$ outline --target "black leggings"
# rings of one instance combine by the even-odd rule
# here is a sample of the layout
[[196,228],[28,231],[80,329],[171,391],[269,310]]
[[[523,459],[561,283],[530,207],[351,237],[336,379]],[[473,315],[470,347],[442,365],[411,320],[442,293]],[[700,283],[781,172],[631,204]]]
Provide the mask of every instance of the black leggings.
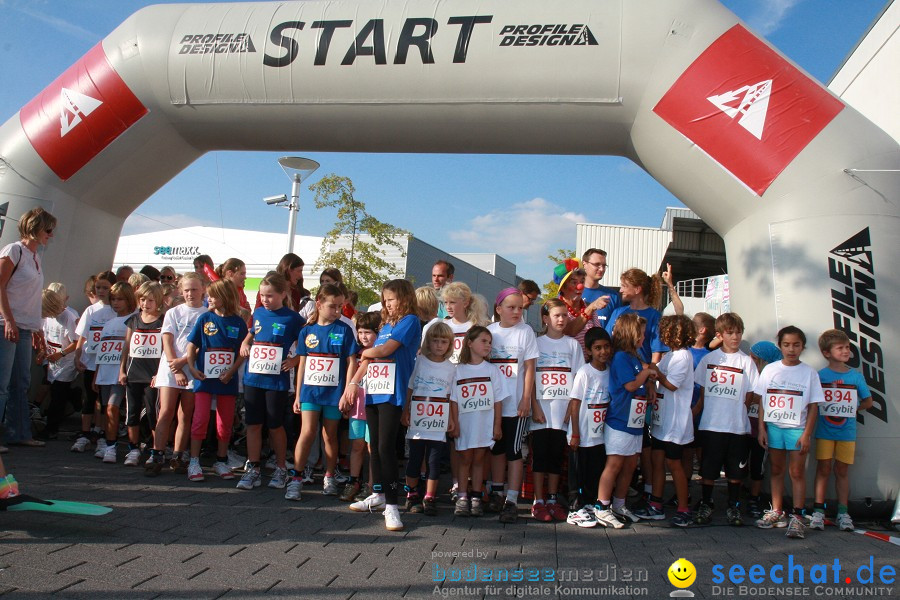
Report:
[[427,480],[438,480],[440,475],[440,466],[442,454],[447,445],[447,442],[441,441],[414,439],[409,439],[409,458],[406,467],[406,476],[410,478],[419,478],[423,458],[427,458]]
[[126,400],[127,404],[126,417],[126,426],[133,427],[139,425],[142,409],[146,411],[146,416],[151,430],[155,430],[156,426],[158,410],[157,406],[158,402],[157,393],[157,389],[150,386],[149,382],[145,383],[137,383],[128,382],[126,389]]
[[83,386],[85,393],[85,400],[82,405],[81,415],[93,415],[95,412],[95,406],[99,395],[94,391],[92,387],[96,372],[89,370],[85,370],[83,373]]
[[580,447],[575,451],[569,453],[569,464],[568,479],[571,503],[570,508],[575,510],[595,502],[598,492],[599,481],[606,462],[605,445],[600,444],[590,447]]
[[398,501],[398,467],[396,443],[402,408],[389,403],[383,403],[375,405],[366,405],[366,415],[372,448],[371,461],[374,476],[373,491],[378,491],[374,486],[379,486],[385,495],[387,505],[396,505]]
[[74,391],[72,387],[72,382],[58,381],[50,382],[50,404],[47,411],[47,422],[45,432],[54,434],[58,433],[60,423],[64,420],[66,403],[74,400]]

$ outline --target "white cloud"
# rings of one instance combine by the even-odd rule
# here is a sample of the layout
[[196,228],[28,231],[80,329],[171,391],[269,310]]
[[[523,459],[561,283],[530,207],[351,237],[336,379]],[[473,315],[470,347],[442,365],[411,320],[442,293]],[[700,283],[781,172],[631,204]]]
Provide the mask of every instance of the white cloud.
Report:
[[589,220],[584,214],[569,211],[542,198],[535,198],[528,201],[514,204],[473,218],[466,229],[451,231],[448,236],[455,242],[466,245],[468,251],[484,251],[496,253],[516,263],[520,276],[536,278],[539,282],[546,278],[544,272],[552,267],[545,257],[559,248],[575,248],[576,223]]
[[758,9],[753,16],[748,19],[750,25],[760,33],[764,35],[768,35],[780,28],[791,9],[802,0],[763,0],[760,4]]
[[59,32],[87,42],[95,43],[100,40],[102,36],[88,30],[64,19],[36,10],[33,5],[23,5],[11,6],[16,10],[51,27]]
[[152,214],[132,213],[126,220],[123,227],[122,235],[129,235],[159,231],[175,228],[183,228],[195,226],[202,226],[221,227],[220,223],[184,214]]

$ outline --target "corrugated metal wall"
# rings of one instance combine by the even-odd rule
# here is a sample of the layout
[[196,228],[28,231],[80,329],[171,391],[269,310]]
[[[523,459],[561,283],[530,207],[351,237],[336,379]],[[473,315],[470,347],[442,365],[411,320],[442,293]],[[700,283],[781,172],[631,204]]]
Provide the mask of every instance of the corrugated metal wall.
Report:
[[598,248],[607,251],[608,272],[601,283],[611,287],[618,287],[620,274],[629,268],[637,267],[651,274],[658,271],[672,238],[672,232],[654,228],[578,223],[576,229],[576,253],[579,258],[587,248]]
[[665,230],[672,231],[674,227],[674,218],[686,218],[699,220],[699,216],[690,209],[685,207],[667,207],[660,228]]

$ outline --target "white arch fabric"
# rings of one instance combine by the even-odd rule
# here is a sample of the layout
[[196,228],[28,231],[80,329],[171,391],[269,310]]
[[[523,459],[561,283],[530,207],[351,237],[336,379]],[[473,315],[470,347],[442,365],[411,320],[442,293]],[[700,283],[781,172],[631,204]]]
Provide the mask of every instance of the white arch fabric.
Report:
[[[898,326],[883,317],[900,296],[897,270],[889,267],[899,248],[898,177],[900,150],[892,139],[747,30],[730,12],[713,0],[581,1],[550,3],[539,1],[372,2],[311,0],[302,2],[151,6],[133,15],[0,128],[0,209],[15,217],[38,204],[50,209],[62,224],[46,256],[46,275],[79,289],[83,274],[109,266],[117,240],[99,232],[119,231],[125,216],[202,153],[215,149],[255,150],[587,154],[620,154],[632,158],[726,238],[733,305],[748,325],[747,339],[770,339],[781,325],[797,324],[813,338],[830,325],[845,329],[855,344],[854,364],[866,374],[876,405],[864,418],[857,461],[852,471],[854,497],[884,500],[896,494],[900,477],[897,434],[898,390]],[[16,237],[9,225],[1,233],[3,244]]]

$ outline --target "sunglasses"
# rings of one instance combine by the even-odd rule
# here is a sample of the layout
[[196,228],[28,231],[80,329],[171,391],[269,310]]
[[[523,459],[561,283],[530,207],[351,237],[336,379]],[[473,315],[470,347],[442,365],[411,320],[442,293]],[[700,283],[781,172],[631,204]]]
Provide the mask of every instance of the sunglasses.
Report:
[[163,275],[159,277],[161,281],[173,281],[175,280],[175,276]]

